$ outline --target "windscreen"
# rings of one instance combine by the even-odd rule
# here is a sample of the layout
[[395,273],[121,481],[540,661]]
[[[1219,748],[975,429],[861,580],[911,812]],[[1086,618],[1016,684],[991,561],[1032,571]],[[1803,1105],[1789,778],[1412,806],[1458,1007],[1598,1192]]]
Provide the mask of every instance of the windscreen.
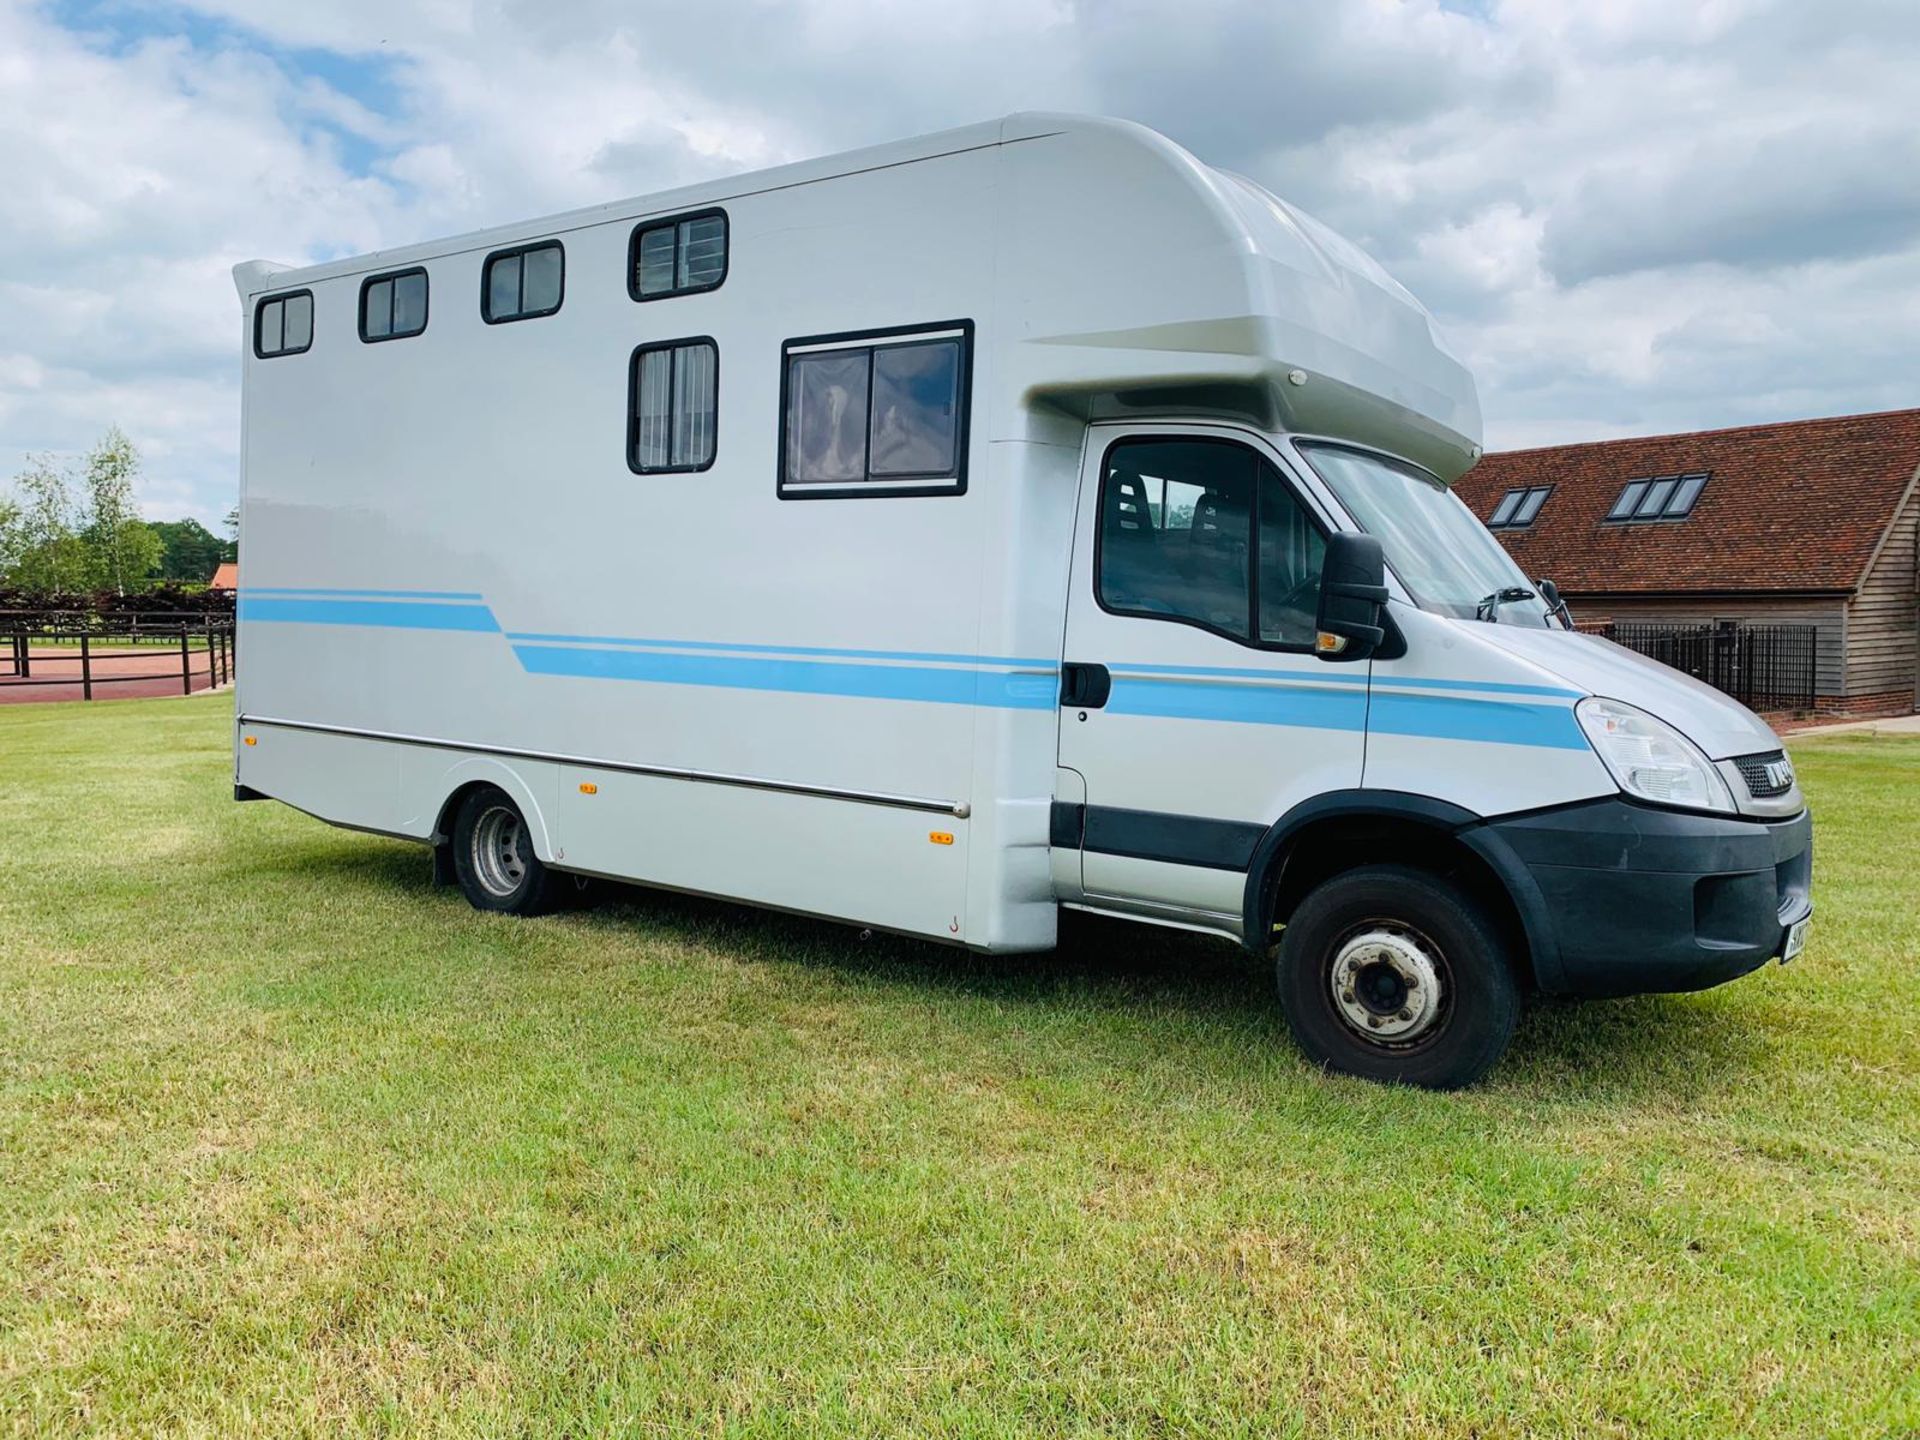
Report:
[[[1454,617],[1549,628],[1546,607],[1510,556],[1450,489],[1425,471],[1370,453],[1324,443],[1302,443],[1298,448],[1363,529],[1380,540],[1388,563],[1420,608]],[[1528,591],[1527,599],[1500,600],[1502,592]]]

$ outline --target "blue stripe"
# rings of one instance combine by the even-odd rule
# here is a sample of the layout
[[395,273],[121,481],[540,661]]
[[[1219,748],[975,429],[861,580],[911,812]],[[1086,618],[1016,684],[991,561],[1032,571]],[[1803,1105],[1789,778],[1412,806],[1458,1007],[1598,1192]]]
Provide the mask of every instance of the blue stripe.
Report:
[[435,600],[479,602],[485,599],[483,594],[475,592],[460,592],[358,589],[331,589],[323,587],[241,587],[240,596],[264,596],[268,595]]
[[1230,685],[1116,677],[1107,709],[1113,714],[1200,719],[1353,731],[1364,730],[1367,720],[1367,696],[1363,690],[1341,690],[1300,687]]
[[[1116,673],[1256,679],[1309,682],[1333,685],[1367,686],[1367,672],[1340,673],[1339,667],[1318,661],[1314,669],[1266,669],[1132,664],[1118,661],[1110,668]],[[1372,683],[1376,686],[1477,691],[1490,693],[1534,695],[1573,699],[1582,698],[1586,692],[1542,685],[1400,676],[1388,673],[1374,673]]]
[[1513,701],[1489,701],[1437,695],[1400,695],[1376,690],[1372,697],[1369,727],[1375,733],[1577,750],[1589,749],[1571,707]]
[[238,607],[239,620],[252,622],[293,623],[495,633],[500,629],[490,609],[484,605],[348,599],[289,599],[241,596]]
[[637,651],[514,645],[515,654],[529,673],[621,680],[1035,710],[1054,709],[1057,704],[1057,685],[1053,675],[1030,676],[985,671]]
[[733,653],[751,653],[944,664],[1001,666],[1057,670],[1057,661],[1050,659],[986,656],[932,652],[889,651],[764,644],[740,644],[682,640],[550,634],[526,632],[507,632],[507,640],[518,642],[604,646],[623,646]]

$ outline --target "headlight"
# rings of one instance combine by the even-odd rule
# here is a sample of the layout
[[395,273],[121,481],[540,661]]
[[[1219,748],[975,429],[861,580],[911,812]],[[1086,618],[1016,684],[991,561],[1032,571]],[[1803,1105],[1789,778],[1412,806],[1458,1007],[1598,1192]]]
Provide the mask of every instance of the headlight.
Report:
[[1637,708],[1613,699],[1590,697],[1576,705],[1576,716],[1590,743],[1623,792],[1660,805],[1732,812],[1737,808],[1726,782],[1701,751],[1672,726]]

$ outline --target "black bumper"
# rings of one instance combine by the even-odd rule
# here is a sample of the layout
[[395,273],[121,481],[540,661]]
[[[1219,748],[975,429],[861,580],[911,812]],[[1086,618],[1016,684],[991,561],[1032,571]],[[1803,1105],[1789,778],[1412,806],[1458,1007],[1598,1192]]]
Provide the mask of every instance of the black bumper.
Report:
[[1550,991],[1595,996],[1704,989],[1748,973],[1782,952],[1789,926],[1811,912],[1812,825],[1809,813],[1773,822],[1668,811],[1615,799],[1599,800],[1484,824],[1477,849],[1505,852],[1503,870],[1532,891],[1518,899],[1542,987]]

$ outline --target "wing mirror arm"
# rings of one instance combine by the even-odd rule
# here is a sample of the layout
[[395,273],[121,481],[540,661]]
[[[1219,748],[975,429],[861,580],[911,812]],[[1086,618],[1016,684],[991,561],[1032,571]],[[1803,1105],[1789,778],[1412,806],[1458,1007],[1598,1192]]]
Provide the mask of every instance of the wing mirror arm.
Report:
[[1351,662],[1367,659],[1380,649],[1386,638],[1384,611],[1388,598],[1383,550],[1376,536],[1342,531],[1329,537],[1323,563],[1316,624],[1315,655],[1328,662]]

